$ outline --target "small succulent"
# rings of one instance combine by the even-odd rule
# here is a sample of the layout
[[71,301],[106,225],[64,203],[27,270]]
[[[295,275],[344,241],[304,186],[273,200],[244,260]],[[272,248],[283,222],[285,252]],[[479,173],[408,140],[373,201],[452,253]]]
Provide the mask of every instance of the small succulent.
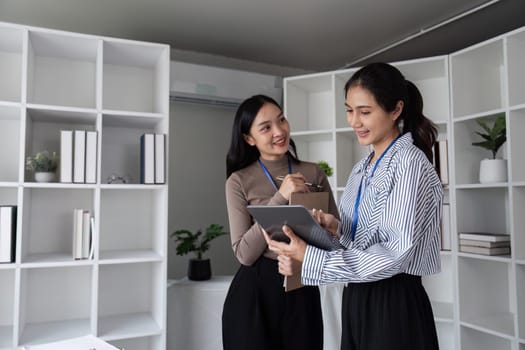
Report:
[[41,151],[32,156],[27,157],[26,162],[26,169],[31,171],[38,172],[55,172],[58,166],[59,159],[55,151],[51,154],[47,151]]

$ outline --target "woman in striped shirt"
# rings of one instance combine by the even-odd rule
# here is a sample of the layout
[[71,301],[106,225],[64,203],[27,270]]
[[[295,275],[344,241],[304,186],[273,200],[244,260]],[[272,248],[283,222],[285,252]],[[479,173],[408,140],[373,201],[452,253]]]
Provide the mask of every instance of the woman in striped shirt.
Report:
[[291,275],[296,264],[292,264],[292,259],[301,262],[302,283],[306,285],[318,285],[330,283],[347,283],[343,296],[341,349],[412,349],[439,349],[431,305],[421,282],[421,276],[438,273],[440,269],[440,221],[442,202],[442,185],[431,162],[433,145],[437,136],[436,126],[422,114],[423,104],[422,97],[415,85],[405,79],[398,69],[386,63],[373,63],[358,70],[345,85],[347,119],[361,145],[373,146],[372,152],[353,167],[340,203],[341,222],[329,214],[314,210],[313,214],[324,228],[339,241],[341,248],[333,251],[325,251],[305,243],[288,228],[283,228],[292,240],[289,244],[273,241],[266,237],[270,249],[278,254],[280,274]]

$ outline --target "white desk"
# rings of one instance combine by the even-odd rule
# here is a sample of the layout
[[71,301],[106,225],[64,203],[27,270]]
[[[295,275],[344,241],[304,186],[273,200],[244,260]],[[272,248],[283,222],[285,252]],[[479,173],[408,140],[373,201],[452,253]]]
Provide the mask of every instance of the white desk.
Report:
[[[167,350],[222,350],[222,311],[225,298],[233,276],[215,276],[209,281],[191,281],[187,279],[168,281],[167,306]],[[320,292],[324,324],[324,350],[340,349],[341,323],[341,311],[342,289],[341,285],[320,286]]]

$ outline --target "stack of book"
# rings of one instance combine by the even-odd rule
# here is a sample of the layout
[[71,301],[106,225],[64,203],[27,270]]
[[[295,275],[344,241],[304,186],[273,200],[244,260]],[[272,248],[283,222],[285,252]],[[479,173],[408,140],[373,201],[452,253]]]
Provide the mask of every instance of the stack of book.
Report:
[[477,233],[463,232],[459,234],[459,250],[462,252],[486,255],[510,255],[510,236],[507,234],[483,233]]
[[75,130],[61,130],[60,135],[60,182],[65,183],[96,183],[97,179],[97,131]]
[[15,260],[16,236],[16,228],[17,206],[11,205],[6,205],[4,206],[0,206],[0,263],[13,263]]
[[93,259],[93,254],[92,235],[94,223],[89,210],[81,209],[73,209],[73,240],[72,255],[75,260],[82,259]]
[[140,184],[165,184],[165,168],[166,164],[165,159],[165,146],[166,148],[165,134],[144,133],[140,139]]

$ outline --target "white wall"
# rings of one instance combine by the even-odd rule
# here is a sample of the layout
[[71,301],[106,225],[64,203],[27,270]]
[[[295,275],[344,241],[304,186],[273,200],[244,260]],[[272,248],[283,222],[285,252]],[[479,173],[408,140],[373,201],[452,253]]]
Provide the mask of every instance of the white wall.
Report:
[[[169,152],[170,156],[169,183],[169,210],[168,233],[185,228],[191,230],[204,229],[210,224],[214,223],[222,225],[229,231],[224,187],[226,176],[226,169],[225,160],[230,141],[231,131],[235,110],[229,108],[176,102],[172,102],[170,106],[170,139]],[[233,275],[239,266],[233,255],[229,235],[220,237],[211,242],[211,249],[204,254],[211,259],[213,275]],[[182,257],[175,254],[175,244],[170,240],[168,244],[168,278],[172,279],[186,276],[188,255]]]

